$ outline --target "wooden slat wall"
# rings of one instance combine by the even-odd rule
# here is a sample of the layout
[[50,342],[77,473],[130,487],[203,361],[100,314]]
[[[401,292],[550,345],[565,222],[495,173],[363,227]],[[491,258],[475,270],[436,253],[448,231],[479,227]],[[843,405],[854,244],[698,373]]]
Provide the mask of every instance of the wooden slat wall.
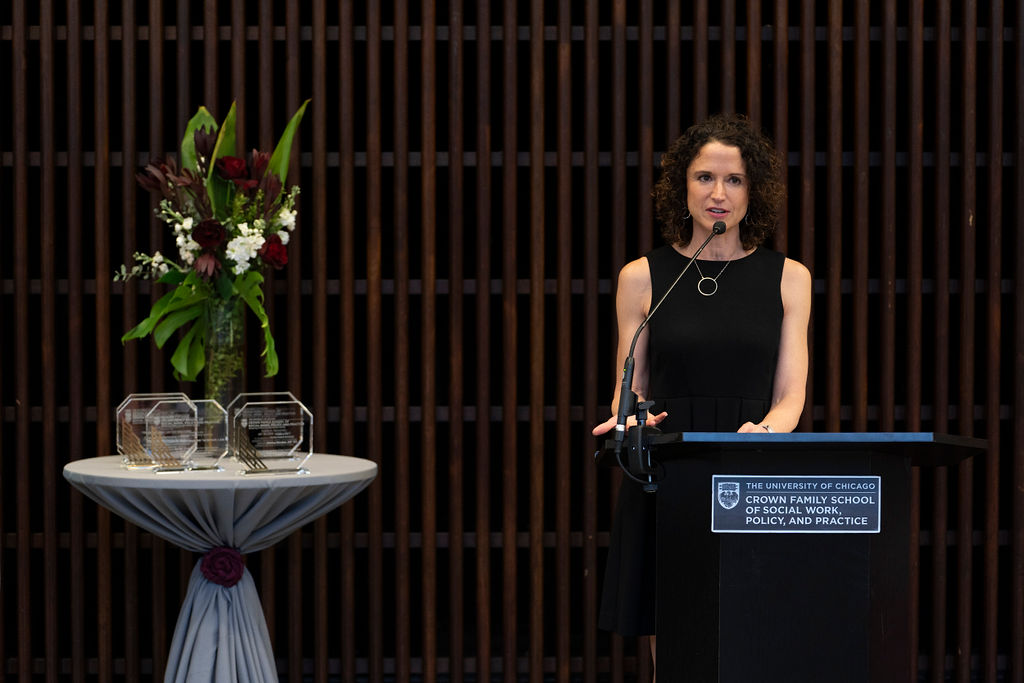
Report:
[[589,427],[604,417],[615,378],[613,299],[619,267],[660,242],[649,195],[662,151],[694,119],[722,110],[745,112],[772,134],[788,163],[790,203],[774,246],[811,267],[815,286],[808,399],[801,430],[931,430],[986,437],[989,456],[956,468],[915,471],[910,494],[917,524],[910,547],[915,679],[1024,683],[1024,172],[1024,2],[666,1],[375,2],[14,0],[0,7],[0,61],[9,105],[0,110],[0,218],[9,236],[0,253],[0,680],[144,680],[161,678],[180,599],[195,559],[85,501],[59,475],[64,462],[112,451],[112,408],[125,393],[174,387],[166,356],[147,343],[117,343],[160,293],[150,286],[113,284],[109,275],[136,250],[168,249],[170,240],[133,176],[145,158],[175,151],[184,123],[201,103],[220,116],[237,99],[239,141],[268,149],[300,102],[311,96],[290,175],[304,189],[287,271],[268,280],[268,302],[283,363],[278,378],[261,378],[255,348],[250,355],[251,388],[292,390],[313,407],[318,449],[370,457],[381,464],[380,480],[354,501],[248,562],[259,584],[283,681],[650,680],[649,644],[601,633],[595,622],[618,474],[592,468]]

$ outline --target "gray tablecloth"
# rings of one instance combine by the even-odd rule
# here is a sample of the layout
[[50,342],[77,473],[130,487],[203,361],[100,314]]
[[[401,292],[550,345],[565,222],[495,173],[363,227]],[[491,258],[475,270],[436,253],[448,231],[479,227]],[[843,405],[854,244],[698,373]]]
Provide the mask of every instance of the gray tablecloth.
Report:
[[[315,454],[304,464],[309,474],[242,475],[231,462],[223,472],[202,471],[156,474],[150,471],[122,469],[120,455],[69,462],[64,469],[65,478],[93,500],[144,529],[187,550],[205,553],[216,547],[236,548],[241,554],[255,552],[277,543],[305,524],[330,511],[369,485],[378,471],[373,461],[343,456]],[[198,561],[193,571],[171,644],[165,678],[167,682],[277,681],[276,668],[262,607],[251,575],[246,568],[235,585],[228,587],[207,580]]]

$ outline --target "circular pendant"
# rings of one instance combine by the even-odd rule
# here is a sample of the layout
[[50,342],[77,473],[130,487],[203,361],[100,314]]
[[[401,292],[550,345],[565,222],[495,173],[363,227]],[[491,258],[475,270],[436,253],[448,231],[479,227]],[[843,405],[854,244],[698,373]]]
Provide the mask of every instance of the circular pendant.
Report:
[[[704,276],[698,281],[697,290],[704,296],[713,296],[717,291],[718,287],[716,279]],[[704,282],[707,281],[712,283],[713,288],[706,292]]]

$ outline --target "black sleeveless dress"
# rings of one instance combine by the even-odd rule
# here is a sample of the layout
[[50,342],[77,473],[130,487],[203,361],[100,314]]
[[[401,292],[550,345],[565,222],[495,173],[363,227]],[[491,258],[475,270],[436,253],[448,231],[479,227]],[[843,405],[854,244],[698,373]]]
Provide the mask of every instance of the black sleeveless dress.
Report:
[[[696,290],[700,276],[696,267],[691,267],[649,323],[650,400],[656,401],[651,413],[669,412],[659,427],[662,431],[736,431],[745,421],[759,422],[770,409],[783,314],[781,279],[785,257],[780,253],[760,248],[745,257],[732,261],[718,280],[718,290],[711,296],[704,296]],[[644,493],[639,485],[624,477],[617,502],[606,571],[598,626],[627,636],[655,634],[655,494]],[[647,257],[652,277],[652,306],[659,300],[689,260],[668,245],[652,250]],[[716,277],[723,267],[723,261],[697,261],[705,277]],[[705,292],[714,288],[706,281]]]

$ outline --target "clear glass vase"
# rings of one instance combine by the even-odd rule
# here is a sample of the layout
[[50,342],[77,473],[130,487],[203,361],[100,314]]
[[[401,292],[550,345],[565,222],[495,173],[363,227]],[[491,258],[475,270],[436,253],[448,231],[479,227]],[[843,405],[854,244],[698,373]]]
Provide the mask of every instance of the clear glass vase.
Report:
[[205,343],[206,363],[204,370],[205,378],[205,398],[216,400],[225,409],[233,398],[245,390],[245,302],[239,297],[224,299],[212,296],[207,302],[205,314],[207,325],[207,334]]

